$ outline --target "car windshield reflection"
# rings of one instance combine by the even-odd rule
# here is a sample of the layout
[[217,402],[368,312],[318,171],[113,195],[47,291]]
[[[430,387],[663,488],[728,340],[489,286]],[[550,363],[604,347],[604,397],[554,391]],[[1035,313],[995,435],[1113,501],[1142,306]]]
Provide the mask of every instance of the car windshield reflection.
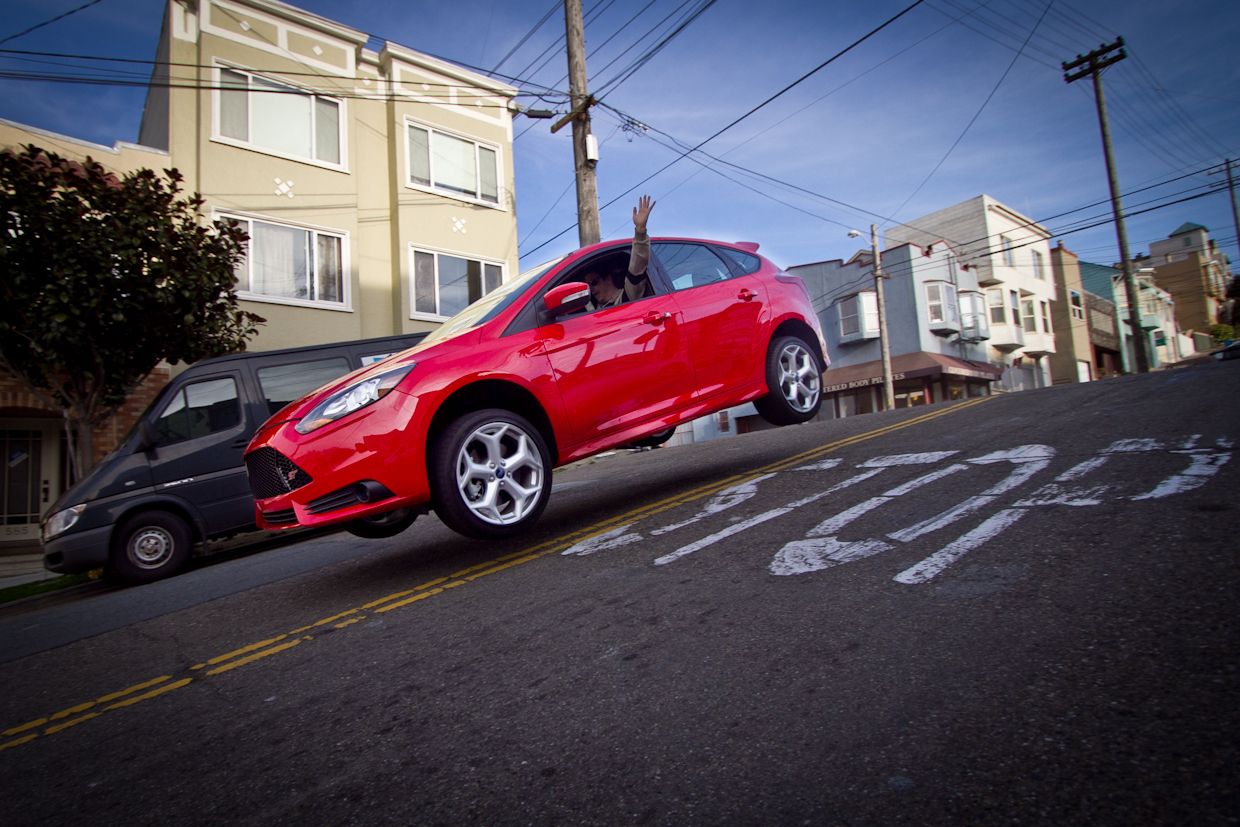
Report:
[[508,306],[517,298],[526,287],[538,279],[549,269],[563,260],[564,255],[530,269],[471,304],[445,322],[423,340],[423,344],[428,344],[449,338],[489,320]]

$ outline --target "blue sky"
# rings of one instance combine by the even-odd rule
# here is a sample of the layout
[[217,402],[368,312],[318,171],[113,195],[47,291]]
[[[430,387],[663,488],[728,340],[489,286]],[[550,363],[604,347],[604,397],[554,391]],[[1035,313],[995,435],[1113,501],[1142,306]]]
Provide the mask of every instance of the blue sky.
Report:
[[[601,212],[604,238],[630,234],[629,212],[640,191],[658,200],[651,232],[759,242],[764,253],[783,266],[851,255],[859,247],[845,232],[914,218],[985,192],[1040,222],[1084,259],[1108,264],[1118,259],[1113,224],[1069,232],[1110,218],[1106,175],[1090,82],[1064,83],[1060,63],[1122,35],[1130,56],[1104,73],[1121,187],[1128,211],[1131,253],[1138,254],[1188,220],[1205,225],[1234,262],[1240,259],[1227,190],[1201,195],[1226,180],[1204,170],[1240,153],[1240,5],[1234,0],[1186,0],[1173,4],[1078,0],[925,0],[904,16],[702,147],[713,157],[686,157]],[[603,205],[677,158],[673,140],[694,147],[906,8],[913,0],[798,2],[717,0],[632,76],[608,88],[608,81],[705,0],[585,0],[591,90],[605,90],[593,127],[602,147],[597,179]],[[405,46],[526,81],[530,86],[567,90],[561,9],[506,60],[499,63],[554,5],[550,0],[459,0],[450,4],[305,0],[294,5]],[[144,100],[141,88],[50,83],[11,76],[71,71],[61,61],[0,52],[0,117],[106,145],[136,139]],[[58,22],[14,38],[25,29],[82,5],[88,0],[4,0],[0,49],[153,59],[163,8],[161,0],[103,0]],[[524,266],[576,247],[570,130],[551,136],[548,122],[518,118],[514,125],[518,229]],[[562,110],[563,95],[520,100]]]

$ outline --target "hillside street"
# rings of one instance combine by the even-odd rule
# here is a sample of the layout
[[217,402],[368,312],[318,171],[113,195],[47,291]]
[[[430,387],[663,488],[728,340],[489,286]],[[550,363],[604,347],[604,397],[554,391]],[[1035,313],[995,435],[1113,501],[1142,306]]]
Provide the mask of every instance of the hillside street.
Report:
[[549,509],[530,536],[495,545],[462,539],[428,516],[392,540],[365,541],[340,533],[206,565],[154,585],[117,590],[91,585],[71,595],[0,606],[0,768],[8,791],[5,823],[180,824],[1233,824],[1240,809],[1237,587],[1240,361],[1232,361],[786,428],[683,447],[611,454],[558,471]]

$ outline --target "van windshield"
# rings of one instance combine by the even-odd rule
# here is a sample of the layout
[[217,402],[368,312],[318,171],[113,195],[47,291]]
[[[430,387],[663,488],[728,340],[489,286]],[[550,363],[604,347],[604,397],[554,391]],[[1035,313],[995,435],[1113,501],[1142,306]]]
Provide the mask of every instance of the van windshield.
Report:
[[538,279],[551,268],[563,260],[564,255],[530,269],[468,306],[445,322],[422,341],[427,344],[449,338],[463,331],[489,321],[505,309],[522,294],[523,290]]

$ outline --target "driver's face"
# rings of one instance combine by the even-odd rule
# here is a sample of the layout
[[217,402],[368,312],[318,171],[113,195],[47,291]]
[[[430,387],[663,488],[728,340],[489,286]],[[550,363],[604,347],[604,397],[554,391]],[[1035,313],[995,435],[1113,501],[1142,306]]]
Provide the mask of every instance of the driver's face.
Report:
[[592,298],[597,305],[609,302],[614,299],[619,290],[614,285],[610,277],[604,274],[596,273],[588,273],[584,279],[590,287]]

